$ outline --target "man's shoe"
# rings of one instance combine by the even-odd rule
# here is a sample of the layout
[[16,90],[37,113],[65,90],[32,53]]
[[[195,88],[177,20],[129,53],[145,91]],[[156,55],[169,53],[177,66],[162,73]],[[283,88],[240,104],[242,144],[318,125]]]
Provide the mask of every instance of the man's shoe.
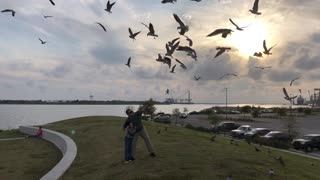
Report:
[[155,153],[151,152],[153,153],[150,153],[151,158],[152,157],[156,157]]
[[130,161],[134,161],[136,159],[132,157],[131,156]]

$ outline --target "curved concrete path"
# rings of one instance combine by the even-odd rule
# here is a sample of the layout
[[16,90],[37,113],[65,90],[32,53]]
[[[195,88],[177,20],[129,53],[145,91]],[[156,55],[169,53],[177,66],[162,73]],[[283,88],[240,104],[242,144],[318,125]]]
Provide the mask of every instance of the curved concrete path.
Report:
[[[53,131],[47,129],[43,129],[43,133],[42,138],[52,143],[57,147],[59,148],[63,155],[62,159],[59,162],[56,166],[45,175],[40,179],[42,180],[56,180],[60,178],[71,165],[75,158],[77,154],[77,149],[76,145],[73,140],[69,137],[61,133]],[[38,128],[36,127],[20,126],[19,128],[20,132],[31,135],[35,134]]]

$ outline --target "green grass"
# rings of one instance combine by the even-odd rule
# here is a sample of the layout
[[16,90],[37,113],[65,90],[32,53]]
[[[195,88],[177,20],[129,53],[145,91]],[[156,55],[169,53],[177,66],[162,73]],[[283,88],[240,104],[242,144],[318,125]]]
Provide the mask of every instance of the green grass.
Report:
[[[123,157],[124,132],[120,129],[124,119],[116,117],[84,117],[55,123],[47,125],[46,128],[56,130],[70,136],[76,142],[78,149],[78,154],[75,161],[71,167],[62,178],[66,180],[70,179],[119,179],[123,180],[128,179],[203,179],[225,179],[228,174],[232,174],[235,180],[241,179],[245,180],[252,179],[271,179],[266,175],[270,168],[274,168],[276,176],[272,179],[277,179],[281,180],[286,179],[294,180],[313,179],[319,179],[320,175],[319,167],[320,165],[319,161],[285,153],[275,151],[268,153],[266,149],[262,148],[262,152],[255,152],[254,147],[241,142],[239,146],[231,145],[229,141],[218,137],[214,143],[210,142],[210,134],[204,133],[182,128],[151,122],[144,122],[154,146],[156,150],[157,157],[153,159],[149,156],[142,140],[143,139],[139,139],[135,161],[128,164],[124,164]],[[281,155],[287,165],[283,167],[273,158]],[[164,127],[169,127],[168,132],[164,132]],[[156,133],[160,128],[161,134]],[[75,134],[70,134],[73,130]]]
[[[7,141],[0,141],[0,180],[12,180],[16,179],[18,180],[39,179],[51,169],[58,163],[62,156],[59,150],[52,144],[44,140],[33,138],[29,138],[27,139]],[[9,138],[21,137],[26,136],[15,130],[6,131],[0,132],[0,139]]]

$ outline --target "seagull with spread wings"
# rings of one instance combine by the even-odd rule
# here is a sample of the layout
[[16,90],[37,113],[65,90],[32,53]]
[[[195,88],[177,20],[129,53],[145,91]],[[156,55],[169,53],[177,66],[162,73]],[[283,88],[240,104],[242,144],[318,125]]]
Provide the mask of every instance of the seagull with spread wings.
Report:
[[124,64],[130,68],[131,66],[131,57],[129,57],[127,63],[128,64]]
[[297,96],[290,97],[287,92],[285,88],[283,88],[283,92],[285,96],[284,99],[285,99],[291,102],[291,100],[297,98]]
[[182,21],[178,16],[177,14],[173,14],[174,18],[176,21],[180,26],[176,28],[181,30],[180,31],[179,33],[180,35],[184,35],[185,33],[189,31],[189,26],[185,25]]
[[166,64],[170,67],[168,68],[171,68],[171,59],[168,57],[164,57],[164,58],[160,55],[162,54],[158,54],[158,59],[157,57],[156,61],[161,62],[164,64]]
[[255,52],[253,56],[261,58],[262,56],[263,58],[263,54],[260,52]]
[[162,0],[161,2],[162,4],[169,3],[173,3],[178,1],[176,0]]
[[234,31],[230,29],[218,29],[214,31],[208,35],[206,36],[209,37],[217,35],[222,34],[222,37],[225,38]]
[[110,3],[110,1],[108,1],[106,7],[105,11],[110,12],[108,13],[112,13],[111,10],[111,9],[116,2]]
[[16,13],[14,10],[10,9],[6,9],[1,11],[3,13],[7,13],[7,12],[11,13],[12,17],[14,17]]
[[203,77],[198,76],[200,77],[194,76],[194,78],[197,82],[198,81]]
[[263,14],[260,12],[259,11],[259,0],[255,0],[254,3],[253,7],[251,7],[253,8],[249,10],[252,14],[259,15]]
[[184,38],[185,36],[187,41],[188,41],[190,47],[194,46],[193,45],[193,43],[192,38],[191,40],[188,36],[184,35]]
[[245,30],[242,28],[245,28],[249,26],[240,27],[230,18],[229,17],[229,21],[235,26],[237,30],[241,31]]
[[55,6],[55,2],[54,4],[53,0],[49,0],[52,5]]
[[266,69],[272,68],[272,66],[258,66],[260,67],[255,67],[255,68],[263,70]]
[[214,58],[216,58],[221,55],[225,52],[229,50],[231,50],[231,48],[229,47],[217,47],[216,50],[218,50],[218,51]]
[[106,28],[100,23],[98,22],[95,24],[97,24],[106,32],[107,32]]
[[154,28],[152,24],[153,23],[149,23],[149,26],[143,23],[140,23],[149,29],[149,33],[148,31],[147,36],[153,36],[155,40],[155,38],[159,36],[156,34],[155,35],[155,31]]
[[46,15],[42,16],[47,19],[48,18],[52,18],[53,16]]
[[175,46],[173,45],[181,38],[177,37],[179,38],[176,38],[168,42],[168,45],[171,47]]
[[141,31],[134,33],[132,32],[131,28],[128,29],[130,36],[129,34],[129,38],[134,39],[132,40],[137,40],[135,38]]
[[266,45],[266,40],[264,40],[263,43],[264,52],[263,53],[267,55],[271,55],[273,53],[269,52],[273,49],[272,48],[276,46],[278,44],[276,44],[270,48],[268,49]]
[[166,44],[166,52],[167,50],[166,56],[168,56],[172,57],[172,55],[177,48],[179,47],[180,41],[177,42],[177,43],[170,47],[169,44]]
[[301,78],[299,77],[296,78],[292,80],[291,79],[290,86],[292,86],[293,82]]
[[232,76],[237,77],[237,75],[235,74],[226,74],[224,75],[218,79],[222,79],[227,76]]
[[45,44],[48,42],[42,40],[42,39],[39,38],[39,40],[43,46]]

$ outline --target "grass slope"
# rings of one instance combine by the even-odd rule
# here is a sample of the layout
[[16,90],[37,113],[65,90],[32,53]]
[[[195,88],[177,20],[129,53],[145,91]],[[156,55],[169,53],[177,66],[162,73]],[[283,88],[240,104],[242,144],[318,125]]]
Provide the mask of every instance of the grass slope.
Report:
[[[46,141],[39,139],[31,138],[26,139],[7,141],[0,141],[0,179],[3,180],[22,180],[20,179],[27,180],[40,179],[44,175],[50,170],[58,163],[62,156],[59,150],[52,144]],[[7,131],[0,132],[0,138],[2,139],[6,138],[23,137],[24,135],[15,130]]]
[[[319,167],[320,163],[314,160],[298,156],[280,152],[274,152],[268,153],[266,149],[262,148],[262,152],[255,152],[254,147],[243,143],[238,146],[231,145],[229,141],[222,138],[217,138],[217,142],[211,143],[209,134],[152,122],[144,122],[156,150],[157,157],[153,159],[149,157],[142,139],[139,138],[136,156],[136,161],[128,164],[124,164],[123,157],[123,143],[124,134],[120,127],[125,119],[116,117],[85,117],[60,122],[48,125],[47,128],[59,131],[72,137],[75,141],[78,147],[78,155],[72,166],[61,179],[166,179],[225,179],[228,174],[232,174],[235,179],[257,179],[261,180],[266,179],[270,179],[267,175],[270,168],[274,168],[276,174],[273,179],[277,179],[281,180],[288,179],[292,180],[313,179],[319,179],[320,175]],[[286,163],[286,167],[282,167],[273,157],[281,155]],[[168,132],[164,132],[164,127],[169,127]],[[160,128],[161,134],[156,133]],[[75,134],[71,135],[73,129]]]

